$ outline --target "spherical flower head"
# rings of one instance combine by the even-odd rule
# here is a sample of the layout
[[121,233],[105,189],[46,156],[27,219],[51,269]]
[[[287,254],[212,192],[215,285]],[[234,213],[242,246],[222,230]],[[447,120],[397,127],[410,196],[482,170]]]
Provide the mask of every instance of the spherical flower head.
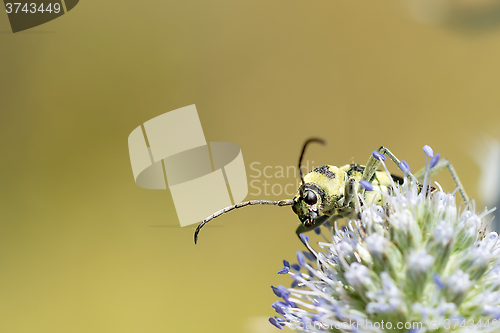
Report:
[[[473,203],[466,203],[460,211],[457,207],[455,195],[441,190],[423,191],[424,187],[411,177],[407,163],[402,163],[406,176],[403,185],[397,185],[384,198],[384,202],[378,205],[367,203],[361,207],[361,212],[342,229],[329,225],[319,234],[312,233],[307,243],[311,252],[298,252],[296,257],[300,266],[293,264],[300,269],[287,272],[292,278],[292,288],[282,286],[273,289],[281,300],[273,305],[279,317],[271,317],[270,322],[278,328],[288,327],[299,332],[394,332],[398,323],[423,323],[417,330],[399,330],[403,332],[442,332],[435,327],[429,327],[430,321],[439,323],[441,329],[446,320],[465,321],[466,327],[458,325],[444,331],[471,332],[469,324],[489,321],[490,327],[487,333],[500,330],[500,241],[497,233],[488,233],[489,210],[479,214],[475,213]],[[426,172],[438,163],[439,156],[428,147],[423,149],[427,156],[434,159]],[[373,329],[382,323],[386,323],[384,329]],[[493,320],[498,320],[497,327],[492,328]],[[378,154],[373,154],[377,159],[383,160]],[[286,284],[281,280],[276,284]]]

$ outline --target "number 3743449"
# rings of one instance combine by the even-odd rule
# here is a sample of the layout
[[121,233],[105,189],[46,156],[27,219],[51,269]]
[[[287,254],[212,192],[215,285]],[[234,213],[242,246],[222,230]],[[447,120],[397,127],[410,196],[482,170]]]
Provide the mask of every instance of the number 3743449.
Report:
[[9,14],[13,13],[17,14],[30,13],[34,14],[35,13],[58,13],[61,11],[61,7],[60,3],[43,3],[39,4],[35,3],[6,3],[6,12]]

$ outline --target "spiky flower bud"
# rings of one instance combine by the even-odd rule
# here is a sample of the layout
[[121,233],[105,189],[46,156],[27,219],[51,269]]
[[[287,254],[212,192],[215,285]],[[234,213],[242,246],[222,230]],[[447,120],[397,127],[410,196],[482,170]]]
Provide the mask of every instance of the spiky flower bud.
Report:
[[[296,271],[289,271],[294,280],[291,288],[273,288],[284,300],[273,304],[280,317],[271,317],[270,322],[278,328],[288,327],[300,332],[470,332],[480,329],[485,332],[500,332],[500,240],[495,232],[487,233],[489,218],[486,210],[481,214],[475,214],[474,203],[467,203],[462,211],[457,210],[455,195],[438,190],[430,194],[409,173],[409,168],[405,161],[404,170],[407,176],[403,185],[395,186],[386,194],[382,205],[366,205],[361,208],[358,220],[352,220],[341,230],[327,226],[333,240],[318,243],[323,252],[297,252],[297,258],[300,265]],[[428,156],[437,160],[427,165],[424,185],[428,183],[429,170],[436,164],[439,154],[434,155],[431,148],[426,146],[424,150]],[[319,235],[324,238],[329,233],[324,230]],[[314,243],[312,238],[309,245]]]

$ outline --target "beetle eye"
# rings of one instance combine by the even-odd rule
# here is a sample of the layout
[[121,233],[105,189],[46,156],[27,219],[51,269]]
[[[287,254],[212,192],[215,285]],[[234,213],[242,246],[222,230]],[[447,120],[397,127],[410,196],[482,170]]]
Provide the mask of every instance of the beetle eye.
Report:
[[316,194],[312,191],[311,192],[310,190],[306,192],[304,198],[304,202],[309,205],[312,205],[316,203],[317,202],[317,198]]

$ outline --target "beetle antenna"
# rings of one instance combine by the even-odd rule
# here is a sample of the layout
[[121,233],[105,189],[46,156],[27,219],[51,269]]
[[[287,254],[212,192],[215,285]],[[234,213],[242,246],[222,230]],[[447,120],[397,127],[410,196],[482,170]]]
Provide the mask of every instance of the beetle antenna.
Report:
[[310,143],[317,142],[323,144],[321,145],[325,145],[327,144],[326,140],[319,138],[311,138],[307,140],[306,141],[303,145],[302,151],[299,158],[299,165],[298,163],[299,172],[301,180],[301,187],[300,185],[301,196],[303,196],[303,189],[304,179],[301,167],[304,154],[307,147]]
[[252,200],[244,202],[239,203],[222,209],[216,212],[203,220],[198,226],[195,232],[194,237],[194,241],[196,245],[197,242],[198,234],[203,226],[210,221],[215,218],[234,209],[244,207],[250,205],[266,205],[285,206],[294,204],[292,199],[286,199],[278,201],[260,200]]

